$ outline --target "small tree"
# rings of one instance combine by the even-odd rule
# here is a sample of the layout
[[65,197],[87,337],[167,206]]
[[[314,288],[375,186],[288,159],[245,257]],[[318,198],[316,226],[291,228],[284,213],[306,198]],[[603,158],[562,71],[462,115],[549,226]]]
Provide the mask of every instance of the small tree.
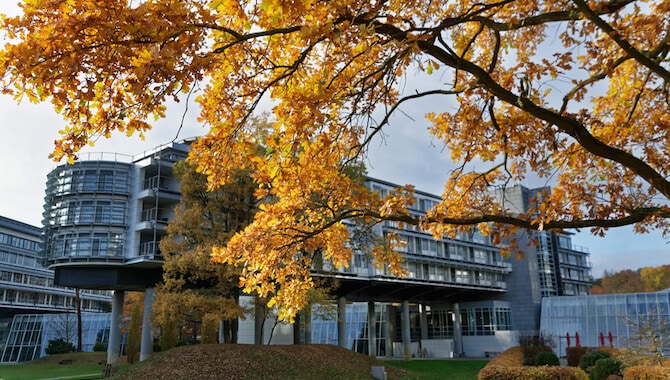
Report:
[[162,351],[164,351],[176,347],[179,338],[178,329],[178,325],[175,318],[166,318],[161,326],[161,333],[158,342],[160,346]]
[[65,353],[74,352],[76,349],[74,345],[70,342],[66,341],[62,338],[57,338],[49,341],[48,345],[45,351],[47,355],[61,354]]
[[126,354],[128,363],[133,364],[139,360],[139,355],[141,339],[141,333],[142,315],[139,303],[136,303],[134,306],[128,331],[128,335],[125,347]]
[[214,315],[209,314],[205,314],[202,319],[201,332],[201,343],[205,344],[218,343],[218,338],[217,334],[218,330],[218,323],[219,319]]
[[645,314],[641,314],[637,316],[625,318],[625,322],[629,327],[632,332],[626,340],[626,347],[625,351],[627,362],[633,361],[642,356],[647,356],[651,355],[659,365],[663,365],[663,357],[665,352],[670,351],[670,326],[665,312],[658,303]]
[[520,332],[517,337],[518,343],[522,350],[524,358],[524,365],[534,365],[536,356],[541,352],[553,352],[552,348],[554,344],[551,338],[543,336],[532,331],[528,331],[524,332]]

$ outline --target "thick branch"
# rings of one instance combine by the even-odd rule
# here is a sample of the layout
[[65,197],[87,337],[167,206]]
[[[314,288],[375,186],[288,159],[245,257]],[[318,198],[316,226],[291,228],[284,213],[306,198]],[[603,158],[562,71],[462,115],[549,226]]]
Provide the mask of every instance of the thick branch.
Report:
[[[634,209],[626,216],[614,219],[594,219],[572,220],[554,220],[544,223],[534,222],[508,215],[502,215],[488,214],[466,218],[428,218],[424,221],[428,223],[439,223],[455,225],[476,225],[482,223],[497,223],[516,226],[527,229],[535,229],[543,228],[544,230],[555,229],[573,229],[599,227],[606,228],[620,227],[642,222],[651,217],[670,218],[670,209],[658,207],[650,207]],[[411,225],[418,225],[420,220],[410,215],[401,215],[381,216],[379,213],[369,212],[369,216],[376,218],[382,218],[386,220],[401,222]]]
[[583,0],[573,0],[577,5],[580,11],[591,21],[608,35],[618,46],[639,63],[647,67],[662,78],[667,82],[670,81],[670,72],[653,60],[635,48],[618,33],[615,29],[593,12]]

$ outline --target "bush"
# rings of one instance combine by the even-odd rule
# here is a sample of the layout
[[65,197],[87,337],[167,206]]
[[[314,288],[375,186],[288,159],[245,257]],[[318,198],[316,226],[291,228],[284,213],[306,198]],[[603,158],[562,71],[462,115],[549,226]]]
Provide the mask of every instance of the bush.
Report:
[[558,379],[565,380],[587,380],[588,378],[585,372],[578,368],[570,367],[523,367],[523,351],[522,347],[512,347],[491,360],[478,374],[478,380],[517,380],[521,379],[528,380],[554,380]]
[[579,366],[579,362],[582,356],[588,352],[595,350],[595,348],[583,346],[576,347],[575,345],[571,347],[567,347],[566,350],[567,362],[568,366],[576,367]]
[[535,367],[521,366],[513,367],[491,366],[487,365],[478,373],[478,380],[517,380],[521,379],[526,380],[588,380],[588,376],[581,369],[572,367]]
[[103,352],[106,350],[104,344],[100,341],[96,341],[93,347],[93,351],[96,352]]
[[624,380],[665,380],[670,379],[670,367],[650,366],[633,366],[625,369],[623,376]]
[[47,355],[60,354],[74,352],[76,349],[74,345],[70,342],[66,342],[62,337],[57,339],[49,340],[48,345],[45,351]]
[[552,352],[546,352],[544,351],[537,354],[534,359],[534,366],[559,366],[560,362],[559,358]]
[[541,352],[553,352],[551,347],[553,343],[550,338],[542,336],[521,333],[518,337],[519,346],[522,348],[523,353],[524,365],[534,365],[534,361],[537,355]]
[[593,366],[594,366],[596,361],[601,359],[610,358],[610,354],[603,351],[599,351],[591,351],[587,353],[582,356],[579,362],[579,367],[588,373]]
[[622,365],[622,361],[609,357],[611,358],[606,358],[597,360],[594,365],[589,372],[589,376],[590,380],[607,380],[610,375],[621,375]]

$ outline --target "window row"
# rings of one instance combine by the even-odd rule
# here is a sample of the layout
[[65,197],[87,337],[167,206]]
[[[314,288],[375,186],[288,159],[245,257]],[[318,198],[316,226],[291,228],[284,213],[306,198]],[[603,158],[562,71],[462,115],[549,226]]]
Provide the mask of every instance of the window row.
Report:
[[121,201],[99,200],[77,200],[79,201],[59,202],[52,208],[55,213],[55,220],[57,225],[70,224],[117,224],[124,225],[126,222],[126,202]]
[[80,233],[78,234],[64,234],[55,236],[52,244],[53,250],[50,254],[51,258],[88,256],[101,257],[122,257],[124,248],[124,236],[120,233]]
[[0,244],[11,246],[28,250],[37,252],[40,248],[40,243],[30,240],[22,238],[12,235],[0,232]]
[[[0,302],[4,303],[19,304],[59,308],[75,308],[75,296],[70,296],[35,292],[31,291],[22,291],[10,289],[0,289]],[[81,298],[81,307],[83,311],[104,311],[108,309],[109,301],[103,301]]]
[[494,331],[507,331],[512,329],[511,309],[506,307],[483,307],[481,308],[469,308],[461,310],[460,314],[462,330],[462,335],[468,336],[494,335]]
[[409,261],[407,264],[408,274],[406,278],[411,279],[416,279],[432,281],[453,283],[492,287],[505,287],[505,278],[503,274],[483,271],[458,268],[432,263],[424,263]]
[[5,271],[0,271],[0,281],[4,281],[9,282],[16,284],[24,284],[37,286],[50,287],[54,287],[53,278],[17,272]]
[[27,268],[41,268],[43,267],[39,260],[35,257],[18,253],[11,252],[3,250],[0,250],[0,262],[19,266]]
[[407,243],[404,252],[442,258],[448,258],[454,260],[471,262],[489,265],[504,265],[504,260],[497,250],[493,249],[487,249],[448,242],[437,241],[429,237],[424,238],[413,236],[399,235]]
[[56,180],[56,186],[52,193],[59,194],[74,192],[102,192],[129,193],[129,171],[126,169],[119,169],[115,170],[111,169],[92,168],[90,169],[76,169],[64,170],[60,172]]

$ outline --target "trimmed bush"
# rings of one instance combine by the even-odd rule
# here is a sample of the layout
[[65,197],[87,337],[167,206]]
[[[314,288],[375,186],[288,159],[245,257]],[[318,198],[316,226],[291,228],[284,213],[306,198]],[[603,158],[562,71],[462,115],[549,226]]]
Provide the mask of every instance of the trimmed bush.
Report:
[[505,351],[492,360],[478,373],[478,380],[554,380],[558,379],[563,380],[587,380],[588,378],[585,372],[578,368],[572,367],[529,367],[523,366],[524,357],[522,347],[514,347]]
[[579,366],[579,362],[582,356],[588,352],[595,350],[595,348],[583,346],[576,347],[574,346],[566,348],[567,363],[569,366],[575,367]]
[[478,373],[478,380],[517,380],[521,379],[526,380],[554,380],[558,379],[565,380],[588,380],[588,376],[581,369],[573,367],[537,367],[521,366],[513,367],[491,366],[487,365]]
[[559,366],[560,362],[559,358],[552,352],[544,352],[544,351],[537,354],[534,359],[534,366]]
[[607,380],[610,375],[621,375],[622,365],[622,361],[609,357],[611,358],[606,358],[597,360],[594,365],[590,370],[589,375],[589,380]]
[[624,369],[623,380],[665,380],[670,379],[670,367],[650,366],[632,366]]
[[72,352],[76,351],[75,346],[70,342],[66,342],[62,337],[57,339],[49,340],[48,345],[45,351],[47,355],[60,354]]
[[93,351],[96,352],[103,352],[105,351],[105,347],[103,343],[100,341],[96,341],[93,347]]
[[523,365],[534,365],[534,361],[537,355],[541,352],[553,352],[551,346],[552,344],[551,339],[544,337],[545,336],[527,335],[521,334],[518,338],[519,346],[522,348],[524,360]]
[[595,350],[597,351],[592,351],[588,352],[582,356],[579,362],[579,366],[583,371],[589,372],[590,368],[594,366],[596,361],[602,359],[609,358],[610,354],[603,351],[599,351]]

